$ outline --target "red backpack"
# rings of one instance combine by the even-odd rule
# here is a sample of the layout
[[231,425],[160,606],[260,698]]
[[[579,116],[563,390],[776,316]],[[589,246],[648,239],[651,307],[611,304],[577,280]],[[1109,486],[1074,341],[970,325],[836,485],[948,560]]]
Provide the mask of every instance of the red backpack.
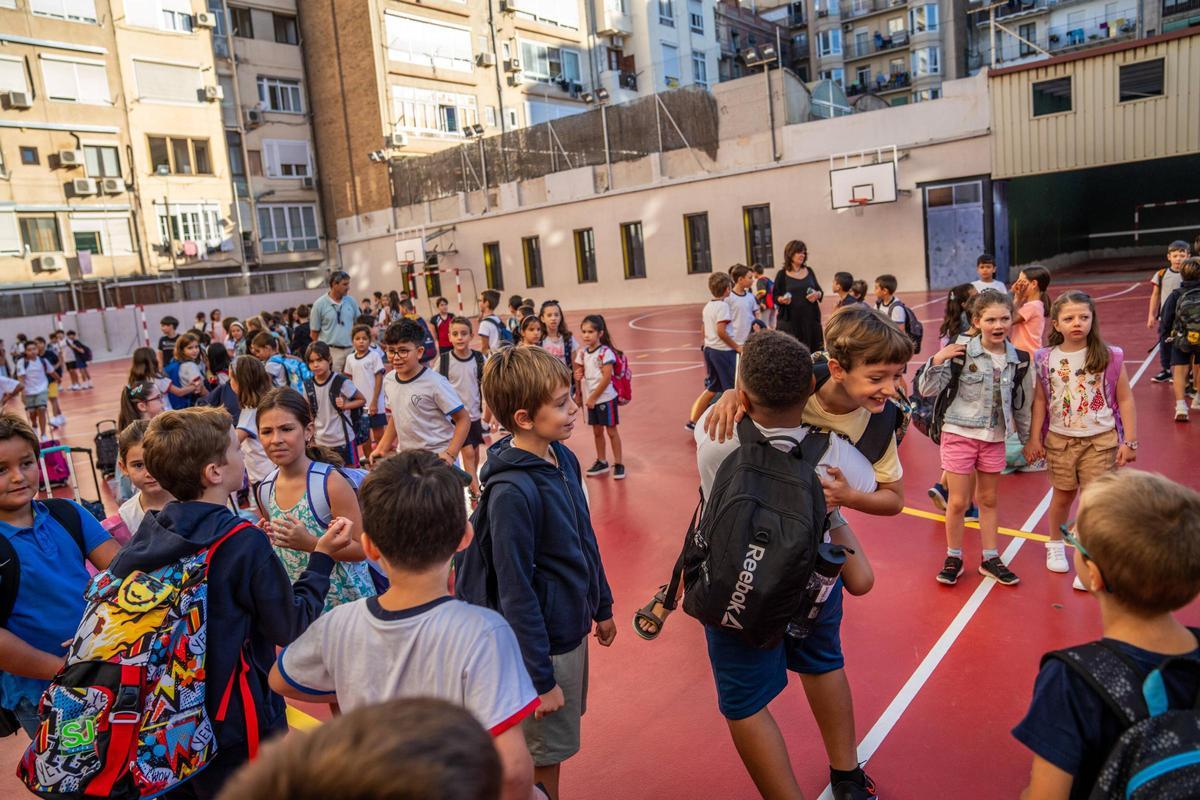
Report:
[[614,352],[615,360],[613,367],[611,383],[617,393],[617,402],[620,407],[629,404],[632,398],[632,374],[627,357],[622,353]]

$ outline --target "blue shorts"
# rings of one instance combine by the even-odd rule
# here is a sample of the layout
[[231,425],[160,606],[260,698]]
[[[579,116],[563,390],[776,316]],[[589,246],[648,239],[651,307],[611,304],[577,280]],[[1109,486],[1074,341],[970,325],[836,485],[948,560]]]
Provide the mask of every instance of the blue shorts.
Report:
[[709,392],[720,393],[734,388],[737,358],[737,352],[730,350],[718,350],[706,347],[703,350],[706,369],[705,387]]
[[1197,354],[1190,352],[1186,352],[1177,347],[1172,344],[1168,343],[1170,350],[1170,364],[1172,367],[1179,366],[1190,366]]
[[787,685],[787,670],[804,675],[820,675],[843,668],[844,662],[840,641],[840,625],[842,617],[842,584],[840,578],[822,609],[809,636],[800,640],[785,636],[781,643],[770,649],[757,649],[744,644],[735,636],[709,626],[705,627],[709,658],[716,684],[719,709],[727,719],[737,720],[749,717],[766,707]]
[[368,422],[370,429],[375,430],[386,428],[388,421],[388,417],[386,413],[376,413],[378,414],[368,415]]
[[614,398],[613,400],[603,403],[597,403],[594,407],[587,410],[587,423],[591,426],[617,427],[619,423],[618,406],[618,401]]

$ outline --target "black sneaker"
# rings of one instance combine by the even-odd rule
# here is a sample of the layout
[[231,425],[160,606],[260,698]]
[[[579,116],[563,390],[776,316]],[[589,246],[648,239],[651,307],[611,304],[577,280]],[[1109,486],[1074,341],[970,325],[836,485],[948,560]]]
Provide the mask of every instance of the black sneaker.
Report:
[[851,780],[841,781],[832,786],[832,793],[834,800],[874,800],[878,797],[875,785],[871,779],[864,773],[864,784],[859,784]]
[[685,429],[689,431],[695,431],[696,423],[692,421],[685,422]]
[[614,464],[612,469],[613,473],[613,480],[623,480],[626,476],[625,468],[623,464]]
[[957,583],[958,579],[964,572],[964,562],[961,557],[953,556],[947,556],[942,569],[936,576],[936,580],[941,583],[948,585],[953,585]]
[[1172,381],[1172,373],[1166,369],[1158,373],[1151,378],[1151,382],[1156,383],[1167,383]]
[[586,470],[586,475],[589,477],[599,476],[609,472],[610,466],[607,461],[597,460]]
[[981,575],[995,579],[999,583],[1005,585],[1014,585],[1020,582],[1019,577],[1012,573],[1002,561],[998,555],[982,562],[978,569]]

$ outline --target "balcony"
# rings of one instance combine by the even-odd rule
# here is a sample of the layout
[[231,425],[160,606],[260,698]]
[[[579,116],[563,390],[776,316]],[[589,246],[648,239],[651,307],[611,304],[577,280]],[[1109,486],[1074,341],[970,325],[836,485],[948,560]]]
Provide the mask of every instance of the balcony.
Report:
[[[1036,15],[1054,9],[1083,3],[1089,0],[1008,0],[1007,4],[995,7],[995,14],[997,19],[1007,20],[1020,17]],[[1169,7],[1166,0],[1164,0],[1163,15],[1178,12],[1166,10],[1170,8],[1178,8],[1185,5],[1189,5],[1193,8],[1200,8],[1200,0],[1186,0]],[[978,16],[978,27],[984,27],[988,25],[989,15],[981,12]]]
[[873,38],[848,42],[845,46],[845,60],[852,60],[907,47],[909,43],[908,31],[899,31],[888,37],[883,36],[880,32],[876,31]]
[[905,0],[851,0],[851,2],[845,5],[842,10],[842,18],[847,19],[853,19],[887,11],[907,5]]
[[[1041,28],[1041,35],[1031,39],[1032,44],[1052,55],[1088,48],[1136,37],[1137,26],[1135,17],[1119,17],[1112,19],[1101,16],[1083,21],[1045,28]],[[1001,32],[998,38],[999,46],[997,65],[1011,65],[1039,60],[1048,57],[1014,37]],[[990,48],[984,47],[977,53],[968,53],[968,67],[974,69],[991,62]]]
[[866,83],[854,83],[846,86],[846,97],[854,97],[870,91],[880,95],[905,90],[911,87],[911,74],[906,71],[888,75],[880,74],[876,75],[875,79]]
[[1177,2],[1171,2],[1164,0],[1162,7],[1162,16],[1164,19],[1168,17],[1198,11],[1200,11],[1200,0],[1181,0]]
[[605,8],[597,31],[598,35],[626,37],[632,35],[633,30],[632,19],[630,15],[621,11]]

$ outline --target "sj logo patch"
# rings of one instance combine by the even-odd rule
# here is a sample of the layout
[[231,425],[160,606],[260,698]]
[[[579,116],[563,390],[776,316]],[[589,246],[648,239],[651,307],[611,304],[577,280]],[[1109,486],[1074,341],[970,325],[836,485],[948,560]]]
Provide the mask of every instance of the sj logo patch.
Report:
[[96,732],[94,720],[90,718],[66,721],[59,727],[59,736],[63,752],[70,753],[91,748],[94,744],[96,739]]

